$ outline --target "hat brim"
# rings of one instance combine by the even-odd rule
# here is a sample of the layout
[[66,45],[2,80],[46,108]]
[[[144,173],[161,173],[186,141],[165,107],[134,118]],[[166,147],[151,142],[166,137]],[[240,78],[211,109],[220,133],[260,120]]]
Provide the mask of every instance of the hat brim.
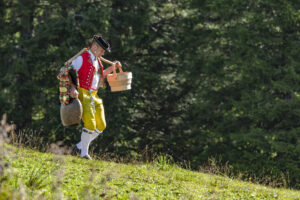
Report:
[[111,52],[111,49],[109,43],[107,42],[101,37],[94,36],[94,41],[98,42],[96,43],[98,44],[106,51]]

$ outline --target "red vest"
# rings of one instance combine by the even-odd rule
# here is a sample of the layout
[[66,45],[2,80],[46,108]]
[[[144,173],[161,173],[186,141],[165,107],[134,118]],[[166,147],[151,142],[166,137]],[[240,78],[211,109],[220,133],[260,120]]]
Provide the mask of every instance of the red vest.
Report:
[[[93,65],[93,61],[92,63],[91,57],[89,52],[85,52],[81,54],[81,55],[83,59],[82,65],[78,72],[79,81],[80,87],[90,91],[93,80],[94,74],[98,72],[95,72],[96,68]],[[103,68],[102,62],[98,60],[100,68],[101,66],[103,85],[103,89],[104,87]]]

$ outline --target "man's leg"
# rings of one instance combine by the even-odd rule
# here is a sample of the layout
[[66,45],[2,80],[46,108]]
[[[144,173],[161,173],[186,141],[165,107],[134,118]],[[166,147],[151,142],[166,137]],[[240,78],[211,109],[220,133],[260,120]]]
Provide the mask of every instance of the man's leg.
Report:
[[[94,129],[96,130],[92,133],[91,139],[90,143],[91,142],[99,136],[99,135],[103,132],[98,130],[98,129]],[[80,142],[76,144],[76,148],[80,150],[81,150],[82,146],[82,141],[80,141]]]
[[87,156],[89,157],[88,151],[89,149],[89,144],[90,144],[93,131],[89,130],[85,128],[83,128],[81,138],[81,155],[79,156],[83,157]]
[[79,90],[79,100],[81,101],[83,109],[83,114],[82,119],[84,126],[81,136],[81,140],[77,145],[76,143],[75,148],[77,148],[77,150],[81,150],[81,157],[89,156],[88,153],[89,145],[92,140],[94,131],[96,128],[95,112],[94,109],[91,104],[91,99],[88,91],[81,88]]
[[92,140],[93,140],[101,134],[102,134],[104,130],[106,127],[106,123],[104,109],[103,102],[101,98],[97,95],[95,97],[95,111],[96,128],[93,134]]
[[100,131],[97,129],[95,129],[94,133],[92,135],[91,142],[97,138],[101,133],[102,135],[102,131]]
[[106,122],[104,108],[102,99],[98,97],[98,94],[95,99],[96,99],[95,102],[96,103],[95,106],[96,113],[95,114],[96,126],[96,130],[101,133],[105,130],[106,126]]

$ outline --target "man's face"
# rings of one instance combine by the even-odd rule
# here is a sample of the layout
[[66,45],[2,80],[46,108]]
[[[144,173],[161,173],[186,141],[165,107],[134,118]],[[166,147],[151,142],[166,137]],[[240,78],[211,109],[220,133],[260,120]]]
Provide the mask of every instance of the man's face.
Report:
[[97,57],[103,56],[105,53],[105,51],[100,45],[96,44],[97,47],[96,54]]
[[95,56],[98,57],[103,56],[105,54],[105,50],[99,45],[95,43],[94,42],[93,50],[92,50]]
[[101,47],[99,45],[99,53],[98,57],[103,56],[105,54],[105,50]]

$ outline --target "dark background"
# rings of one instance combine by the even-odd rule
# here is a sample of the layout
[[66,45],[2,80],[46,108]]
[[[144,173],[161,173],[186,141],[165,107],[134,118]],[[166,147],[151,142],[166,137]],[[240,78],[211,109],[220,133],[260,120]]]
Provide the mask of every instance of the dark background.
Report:
[[96,154],[105,154],[131,160],[152,160],[159,154],[170,155],[176,162],[187,163],[193,169],[197,170],[211,158],[215,158],[221,165],[229,162],[235,173],[243,172],[244,178],[255,177],[283,177],[289,187],[300,188],[300,5],[298,0],[259,1],[221,0],[210,1],[200,0],[126,0],[104,0],[100,1],[72,0],[67,1],[59,0],[38,1],[30,0],[1,0],[0,5],[0,64],[0,115],[7,113],[9,120],[17,125],[17,133],[30,134],[43,139],[43,143],[62,141],[67,145],[71,146],[80,140],[80,128],[64,128],[60,122],[57,73],[64,62],[89,45],[94,34],[101,34],[112,45],[112,51],[104,57],[110,60],[119,60],[123,65],[123,70],[133,72],[132,90],[112,94],[109,87],[99,91],[99,96],[103,98],[108,128],[92,145]]

